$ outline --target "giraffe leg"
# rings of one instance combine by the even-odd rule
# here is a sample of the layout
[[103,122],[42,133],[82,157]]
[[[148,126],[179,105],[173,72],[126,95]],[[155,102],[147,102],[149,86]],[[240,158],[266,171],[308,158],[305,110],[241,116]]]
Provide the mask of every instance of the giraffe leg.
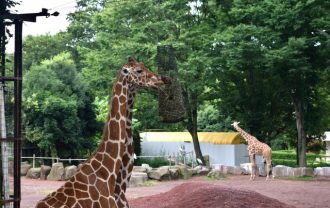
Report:
[[267,175],[266,180],[270,179],[269,178],[270,173],[272,169],[272,165],[271,160],[270,158],[266,158],[266,162],[267,168],[266,166]]
[[256,169],[257,167],[255,159],[255,155],[253,153],[251,156],[250,154],[251,168],[251,175],[250,180],[254,180],[256,175]]

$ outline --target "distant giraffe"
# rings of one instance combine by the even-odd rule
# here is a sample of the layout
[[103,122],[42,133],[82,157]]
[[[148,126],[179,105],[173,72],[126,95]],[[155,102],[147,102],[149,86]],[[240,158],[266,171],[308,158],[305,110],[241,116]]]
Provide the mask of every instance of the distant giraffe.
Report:
[[267,168],[266,167],[267,175],[266,180],[270,179],[269,178],[269,175],[272,168],[272,151],[270,147],[266,144],[261,142],[256,138],[243,130],[238,126],[239,122],[233,122],[232,125],[248,143],[248,152],[250,159],[251,164],[252,166],[252,170],[250,180],[254,180],[255,179],[256,169],[257,167],[255,159],[255,155],[263,155],[265,162],[266,160]]
[[124,193],[128,184],[133,165],[133,160],[132,131],[131,127],[132,119],[132,109],[134,98],[136,88],[156,88],[170,81],[168,78],[162,77],[148,70],[143,63],[136,62],[133,58],[129,58],[128,63],[123,66],[119,72],[112,91],[111,105],[109,110],[108,119],[104,127],[102,140],[96,152],[86,161],[75,175],[61,187],[56,191],[50,194],[36,205],[37,208],[72,208],[106,208],[129,207]]

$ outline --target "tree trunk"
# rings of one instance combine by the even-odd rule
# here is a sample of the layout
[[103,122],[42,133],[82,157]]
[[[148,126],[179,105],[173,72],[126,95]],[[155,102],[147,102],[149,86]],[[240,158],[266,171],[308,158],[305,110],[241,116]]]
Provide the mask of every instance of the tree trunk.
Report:
[[184,97],[186,101],[186,108],[188,120],[187,128],[192,137],[194,148],[195,153],[196,155],[196,159],[201,161],[204,166],[206,165],[205,162],[200,146],[197,131],[198,130],[197,125],[197,104],[198,106],[197,97],[197,93],[193,92],[190,91],[186,89],[183,93]]
[[304,125],[305,123],[303,102],[297,96],[293,95],[292,95],[294,107],[295,108],[296,124],[298,136],[297,145],[297,149],[298,163],[299,167],[305,167],[307,166],[306,155],[306,138],[305,127]]

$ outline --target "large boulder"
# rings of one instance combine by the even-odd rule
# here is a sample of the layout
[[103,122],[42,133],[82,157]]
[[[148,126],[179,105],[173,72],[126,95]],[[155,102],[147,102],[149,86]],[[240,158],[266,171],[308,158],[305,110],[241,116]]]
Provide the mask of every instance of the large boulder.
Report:
[[76,174],[78,168],[76,167],[78,166],[73,165],[65,167],[64,179],[67,180],[68,180],[73,176]]
[[314,169],[314,175],[317,176],[324,176],[329,177],[330,175],[330,167],[318,167]]
[[222,179],[226,177],[222,170],[216,169],[214,169],[210,171],[207,175],[208,178],[217,179],[217,180]]
[[143,164],[140,166],[134,166],[133,168],[133,172],[139,172],[146,173],[151,170],[153,169],[147,164]]
[[164,180],[168,180],[172,179],[170,177],[170,170],[169,166],[163,166],[156,169],[153,169],[148,172],[148,177],[151,179],[160,180],[160,181]]
[[314,174],[314,172],[312,168],[300,167],[298,168],[293,168],[293,175],[296,176],[313,176]]
[[148,179],[148,174],[143,172],[132,172],[132,174],[129,182],[129,186],[131,187],[135,187],[141,185],[147,181]]
[[64,180],[64,168],[63,163],[54,163],[52,166],[51,170],[48,176],[47,175],[47,180],[54,180],[58,181],[60,180]]
[[21,171],[20,169],[21,173],[21,176],[26,176],[26,175],[28,171],[32,166],[29,164],[27,163],[29,162],[22,162],[21,165]]
[[285,177],[294,176],[294,172],[292,167],[290,167],[282,165],[278,165],[272,168],[272,173],[274,177]]
[[48,175],[49,175],[50,171],[51,171],[51,167],[50,166],[42,165],[41,164],[40,171],[40,179],[42,180],[46,180]]
[[194,169],[198,175],[206,175],[210,172],[210,168],[203,166],[196,166]]
[[40,168],[30,168],[27,173],[26,176],[27,177],[29,178],[36,179],[40,178]]

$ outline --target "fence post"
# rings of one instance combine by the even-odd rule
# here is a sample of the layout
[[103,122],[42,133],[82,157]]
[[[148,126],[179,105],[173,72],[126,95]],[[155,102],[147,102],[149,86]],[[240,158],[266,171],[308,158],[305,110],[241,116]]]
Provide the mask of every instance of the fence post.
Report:
[[35,154],[33,154],[33,168],[35,168]]

